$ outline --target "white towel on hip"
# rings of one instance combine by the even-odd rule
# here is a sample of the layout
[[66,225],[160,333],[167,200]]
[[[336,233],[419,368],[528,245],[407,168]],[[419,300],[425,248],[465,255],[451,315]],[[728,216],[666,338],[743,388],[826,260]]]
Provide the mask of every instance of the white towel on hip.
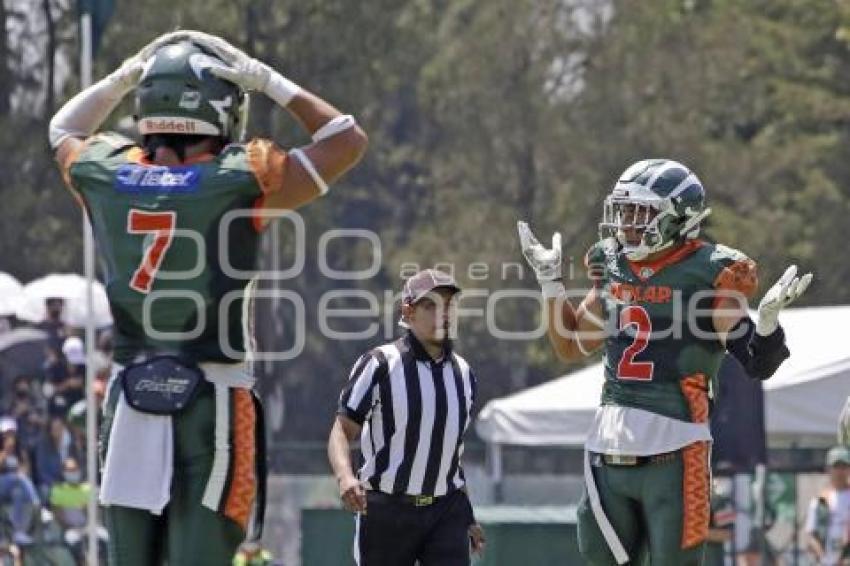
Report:
[[[116,505],[147,510],[159,516],[169,501],[173,469],[173,430],[171,417],[140,412],[132,408],[125,400],[123,391],[119,391],[119,397],[109,435],[99,499],[102,505]],[[229,418],[221,418],[220,412],[228,410],[227,387],[251,389],[255,381],[246,364],[229,364],[201,363],[206,379],[216,385],[216,438],[214,466],[204,497],[205,504],[215,511],[219,504],[211,505],[217,492],[220,500],[223,490],[229,453]],[[120,386],[116,381],[122,366],[115,363],[107,391]]]
[[161,514],[169,500],[173,466],[173,433],[171,417],[140,412],[132,408],[126,401],[121,390],[110,432],[99,497],[101,505],[116,505],[147,510],[157,515]]

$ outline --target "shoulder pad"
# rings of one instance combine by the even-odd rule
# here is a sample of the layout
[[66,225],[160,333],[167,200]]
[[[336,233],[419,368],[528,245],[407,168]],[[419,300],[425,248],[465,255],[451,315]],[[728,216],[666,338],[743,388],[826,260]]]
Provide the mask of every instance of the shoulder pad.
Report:
[[714,288],[740,292],[749,298],[754,296],[758,286],[757,267],[756,262],[741,252],[729,247],[717,244],[711,252],[711,262],[719,268],[714,281]]
[[238,142],[231,142],[224,146],[221,151],[219,155],[231,154],[235,154],[244,153],[246,150],[246,144]]
[[137,146],[135,141],[120,134],[113,132],[101,132],[92,136],[85,140],[85,144],[77,160],[79,162],[95,162],[111,158]]
[[115,149],[123,149],[127,147],[131,147],[136,145],[136,142],[129,138],[119,133],[109,131],[111,132],[102,132],[94,135],[91,139],[92,143],[101,142]]
[[726,263],[750,259],[744,253],[736,249],[720,244],[713,244],[711,252],[711,261],[714,262]]

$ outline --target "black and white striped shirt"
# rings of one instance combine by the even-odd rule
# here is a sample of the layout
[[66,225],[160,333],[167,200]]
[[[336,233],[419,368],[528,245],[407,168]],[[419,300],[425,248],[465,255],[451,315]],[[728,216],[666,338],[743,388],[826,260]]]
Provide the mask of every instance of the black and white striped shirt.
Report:
[[340,398],[338,413],[362,425],[361,449],[365,462],[359,471],[359,479],[368,483],[373,490],[394,494],[442,496],[463,486],[465,481],[460,461],[463,451],[463,435],[471,420],[471,413],[476,391],[476,379],[465,359],[447,349],[439,363],[433,360],[409,330],[404,337],[395,342],[381,346],[363,355],[355,365]]

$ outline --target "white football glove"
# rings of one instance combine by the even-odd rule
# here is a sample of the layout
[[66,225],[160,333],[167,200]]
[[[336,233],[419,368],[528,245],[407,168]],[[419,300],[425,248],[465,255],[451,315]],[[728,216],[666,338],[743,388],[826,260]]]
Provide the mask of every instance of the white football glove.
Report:
[[[136,87],[143,73],[145,64],[159,49],[165,45],[185,40],[193,40],[205,46],[200,40],[195,40],[195,34],[201,34],[205,39],[215,37],[199,32],[192,32],[187,29],[163,34],[153,40],[143,47],[135,54],[123,62],[120,67],[110,74],[109,78],[117,85],[128,91]],[[211,48],[214,52],[219,53]]]
[[228,67],[210,66],[210,72],[223,79],[236,84],[246,91],[256,91],[264,93],[282,106],[286,106],[301,89],[266,64],[250,56],[220,37],[195,30],[178,30],[162,35],[153,43],[159,43],[150,51],[149,55],[162,45],[182,41],[191,41],[210,51],[225,62]]
[[275,71],[269,66],[254,58],[247,57],[235,63],[229,63],[227,67],[217,66],[211,67],[210,72],[220,78],[238,85],[245,91],[252,91],[265,92],[272,76]]
[[127,59],[115,70],[106,78],[120,91],[121,96],[127,93],[137,86],[144,68],[144,60],[140,58],[138,54]]
[[546,298],[558,296],[563,290],[563,285],[560,280],[562,267],[562,251],[561,234],[557,231],[552,238],[552,248],[548,249],[541,245],[530,229],[526,222],[518,221],[517,226],[522,252],[527,261],[534,271],[538,281],[542,287]]
[[164,45],[170,42],[169,36],[173,34],[165,34],[155,39],[143,47],[135,54],[127,59],[114,71],[108,77],[114,84],[122,89],[124,93],[128,92],[137,86],[144,70],[145,64],[158,49]]
[[758,320],[756,326],[756,332],[762,336],[770,336],[778,326],[778,316],[780,311],[802,295],[811,282],[813,277],[812,273],[807,273],[801,277],[797,277],[797,265],[791,265],[779,279],[765,294],[758,307]]
[[184,41],[190,41],[199,45],[212,52],[228,64],[234,64],[239,58],[248,57],[245,53],[234,47],[226,41],[216,36],[202,32],[193,30],[174,30],[176,31],[166,33],[158,37],[142,49],[140,53],[144,58],[148,58],[153,55],[155,51],[164,45]]

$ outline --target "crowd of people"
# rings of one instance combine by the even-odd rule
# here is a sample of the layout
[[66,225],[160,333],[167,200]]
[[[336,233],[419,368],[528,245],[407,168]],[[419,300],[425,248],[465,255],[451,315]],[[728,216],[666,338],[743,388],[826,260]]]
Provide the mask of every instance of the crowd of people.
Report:
[[[44,332],[41,369],[35,372],[28,369],[33,363],[22,363],[19,369],[13,363],[5,368],[0,398],[0,548],[5,555],[19,558],[26,549],[41,544],[64,547],[77,563],[83,560],[87,516],[86,507],[91,494],[91,486],[87,481],[85,419],[86,353],[80,330],[69,327],[63,321],[63,300],[46,299],[46,320],[32,326]],[[99,407],[111,365],[111,332],[103,329],[97,335],[94,390]],[[23,325],[13,318],[3,326],[8,332]]]
[[[81,329],[71,327],[62,321],[64,305],[62,299],[46,299],[46,320],[37,324],[28,324],[11,317],[0,317],[0,335],[29,325],[45,333],[40,371],[34,372],[25,369],[31,363],[24,363],[10,371],[0,371],[0,379],[4,385],[0,390],[0,560],[7,556],[15,565],[26,563],[22,558],[37,547],[42,554],[46,548],[63,553],[68,563],[84,564],[88,523],[87,504],[92,495],[87,466],[85,382],[86,378],[86,351]],[[101,406],[112,367],[112,335],[109,329],[98,330],[94,354],[95,373],[94,390],[100,428]],[[273,556],[259,542],[246,542],[234,557],[234,566],[273,564]],[[103,554],[108,534],[98,518],[98,536]]]

